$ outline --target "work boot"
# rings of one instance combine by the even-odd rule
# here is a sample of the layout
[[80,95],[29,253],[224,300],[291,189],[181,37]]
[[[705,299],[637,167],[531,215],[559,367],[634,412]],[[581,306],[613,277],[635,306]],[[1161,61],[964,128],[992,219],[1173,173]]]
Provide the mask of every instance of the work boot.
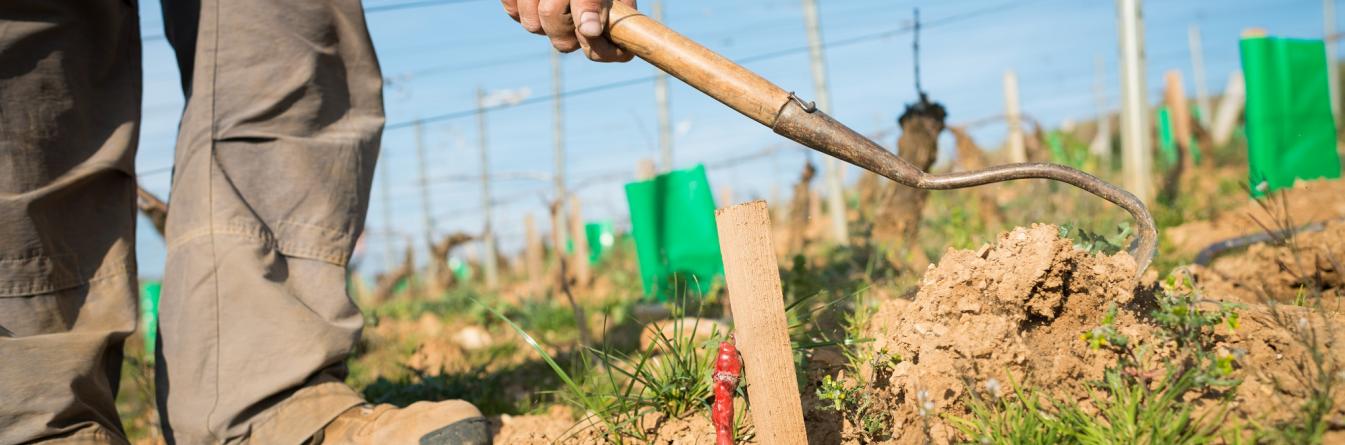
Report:
[[401,409],[387,404],[372,405],[366,404],[354,407],[342,413],[314,437],[313,443],[324,445],[363,445],[367,444],[412,445],[492,445],[487,421],[476,407],[460,399],[440,402],[418,402]]

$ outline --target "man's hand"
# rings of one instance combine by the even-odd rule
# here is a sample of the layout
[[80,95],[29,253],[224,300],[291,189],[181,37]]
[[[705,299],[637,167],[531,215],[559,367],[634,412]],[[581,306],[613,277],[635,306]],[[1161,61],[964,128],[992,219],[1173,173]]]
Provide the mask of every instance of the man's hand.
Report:
[[[615,45],[605,37],[610,5],[613,0],[501,0],[506,12],[526,30],[535,34],[546,35],[557,50],[568,53],[581,48],[589,59],[602,62],[628,62],[633,55]],[[634,8],[636,4],[635,0],[618,0]]]

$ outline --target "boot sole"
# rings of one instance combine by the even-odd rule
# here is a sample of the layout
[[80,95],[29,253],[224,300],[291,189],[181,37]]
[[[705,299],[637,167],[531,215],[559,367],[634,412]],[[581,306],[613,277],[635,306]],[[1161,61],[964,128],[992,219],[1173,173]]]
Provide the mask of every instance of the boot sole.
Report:
[[461,420],[422,436],[419,441],[419,445],[492,445],[493,441],[490,436],[488,420],[483,417],[474,417]]

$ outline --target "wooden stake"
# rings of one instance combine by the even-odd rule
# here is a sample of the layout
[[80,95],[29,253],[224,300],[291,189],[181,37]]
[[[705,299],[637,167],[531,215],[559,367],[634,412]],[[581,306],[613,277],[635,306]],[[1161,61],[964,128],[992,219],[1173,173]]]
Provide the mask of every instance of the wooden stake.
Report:
[[525,252],[525,260],[524,264],[530,290],[534,292],[541,290],[544,282],[543,277],[544,247],[541,238],[537,231],[534,216],[530,213],[525,215],[524,222],[526,243]]
[[736,342],[744,360],[752,413],[760,443],[789,445],[808,443],[788,332],[780,277],[771,236],[769,209],[764,201],[753,201],[718,210],[716,216],[718,231],[725,267],[726,282],[732,301],[731,309],[735,323]]
[[566,174],[567,166],[565,143],[564,125],[563,86],[561,53],[553,51],[551,57],[553,92],[553,149],[555,202],[550,210],[553,254],[557,255],[556,269],[557,273],[555,279],[558,290],[562,285],[561,281],[568,279],[565,275],[563,264],[564,242],[568,232],[564,209],[564,204],[568,198]]
[[[824,59],[823,47],[817,0],[803,0],[803,12],[810,51],[811,71],[814,84],[814,92],[817,108],[825,113],[831,113],[826,66]],[[833,157],[823,157],[824,183],[826,187],[828,207],[834,209],[844,209],[843,166]],[[842,245],[848,244],[848,233],[846,229],[844,212],[831,211],[830,216],[830,229],[827,234],[835,244]]]
[[719,201],[720,205],[726,207],[730,205],[734,202],[734,197],[733,188],[729,185],[723,185],[719,187],[720,192]]
[[1105,70],[1103,58],[1099,55],[1095,59],[1095,79],[1094,90],[1097,121],[1097,131],[1094,138],[1090,144],[1090,152],[1102,159],[1102,165],[1110,169],[1112,152],[1111,147],[1111,119],[1107,108]]
[[1150,203],[1154,195],[1151,179],[1153,161],[1150,140],[1150,122],[1146,83],[1146,66],[1143,39],[1143,22],[1141,18],[1141,0],[1116,0],[1117,7],[1120,54],[1120,77],[1122,82],[1121,95],[1120,131],[1122,146],[1122,162],[1125,188],[1143,201]]
[[560,292],[568,288],[571,271],[567,264],[569,260],[566,251],[566,240],[568,236],[566,232],[566,220],[568,216],[565,210],[565,201],[562,197],[549,203],[548,209],[551,220],[551,232],[552,254],[555,258],[552,276],[556,291]]
[[1199,124],[1207,129],[1212,125],[1214,111],[1211,105],[1206,82],[1206,76],[1204,66],[1202,45],[1198,24],[1193,23],[1188,25],[1188,48],[1192,61],[1192,73],[1198,107],[1200,111]]
[[572,259],[569,265],[573,272],[577,286],[581,288],[585,287],[591,282],[591,275],[589,265],[589,252],[582,213],[582,208],[578,196],[570,196],[570,218],[569,223],[571,234],[571,240],[574,246],[574,251]]
[[[659,163],[660,171],[667,172],[673,170],[673,131],[671,123],[671,115],[669,99],[668,73],[654,67],[655,76],[654,83],[654,93],[657,110],[658,134],[658,147],[660,154]],[[655,0],[652,7],[652,17],[655,21],[663,22],[663,0]]]
[[1245,105],[1245,81],[1241,71],[1237,70],[1230,74],[1214,118],[1213,127],[1211,131],[1213,141],[1216,146],[1226,145],[1230,140]]
[[657,175],[656,168],[652,160],[645,158],[647,159],[642,159],[637,162],[636,171],[635,175],[636,179],[641,181],[651,179]]
[[1177,144],[1184,148],[1188,147],[1192,135],[1190,114],[1180,70],[1170,70],[1165,73],[1165,101],[1169,108],[1169,114],[1172,125],[1173,134]]
[[1019,101],[1019,95],[1018,80],[1014,71],[1010,70],[1003,73],[1003,90],[1005,106],[1005,114],[1008,127],[1007,148],[1010,161],[1016,163],[1027,162],[1028,158],[1026,152],[1024,137],[1021,122],[1021,109]]
[[805,236],[809,239],[818,239],[825,230],[829,230],[828,224],[831,220],[823,217],[822,204],[822,197],[819,191],[811,190],[808,211],[808,219],[806,232]]

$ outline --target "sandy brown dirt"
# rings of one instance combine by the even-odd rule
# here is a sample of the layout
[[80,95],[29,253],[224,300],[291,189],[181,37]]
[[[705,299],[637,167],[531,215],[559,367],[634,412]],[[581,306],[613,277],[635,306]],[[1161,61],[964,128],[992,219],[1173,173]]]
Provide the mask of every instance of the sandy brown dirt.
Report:
[[[1119,305],[1115,328],[1139,344],[1156,344],[1155,330],[1147,316],[1153,308],[1153,284],[1136,286],[1135,263],[1128,255],[1094,256],[1074,248],[1069,240],[1060,238],[1055,226],[1036,225],[1002,234],[994,245],[975,250],[951,250],[926,274],[914,301],[894,300],[883,305],[872,321],[869,336],[875,338],[874,351],[885,349],[904,358],[888,375],[873,379],[872,368],[862,371],[872,380],[894,416],[891,443],[947,443],[958,438],[942,416],[968,414],[961,398],[971,386],[982,392],[994,384],[1006,389],[1011,378],[1026,386],[1039,388],[1061,399],[1072,399],[1088,405],[1087,382],[1098,380],[1115,357],[1108,351],[1090,349],[1079,335],[1099,325],[1110,304]],[[1234,332],[1220,327],[1217,349],[1239,357],[1236,376],[1246,380],[1236,393],[1232,417],[1275,422],[1292,413],[1304,392],[1290,376],[1305,357],[1304,351],[1262,305],[1242,308],[1242,326]],[[1285,316],[1291,327],[1300,317],[1304,326],[1320,327],[1324,324],[1300,311]],[[844,436],[851,441],[856,435],[853,426],[847,424]],[[1345,361],[1339,348],[1323,345]],[[1341,317],[1330,321],[1339,326]]]
[[[1234,209],[1221,213],[1210,219],[1190,222],[1165,230],[1160,242],[1168,245],[1181,255],[1192,257],[1202,249],[1216,242],[1263,231],[1255,220],[1270,224],[1272,217],[1259,205],[1249,198],[1244,204]],[[1345,218],[1345,188],[1345,180],[1303,182],[1285,192],[1289,213],[1297,225],[1320,221]],[[1284,208],[1275,208],[1276,212],[1284,212]]]
[[[1102,352],[1090,350],[1077,336],[1098,323],[1110,303],[1130,303],[1135,285],[1135,263],[1127,254],[1094,257],[1075,250],[1070,241],[1059,237],[1055,226],[1037,225],[1002,234],[995,245],[975,250],[949,250],[938,265],[927,272],[914,302],[895,300],[882,306],[871,322],[874,351],[885,349],[904,358],[885,380],[894,409],[894,442],[917,443],[925,441],[924,424],[930,422],[930,435],[940,442],[948,442],[951,432],[938,418],[940,412],[961,408],[960,399],[968,384],[984,385],[991,378],[1007,383],[1009,373],[1030,383],[1042,381],[1066,390],[1081,388],[1086,380],[1100,378],[1105,362]],[[931,402],[934,408],[921,417],[921,400]]]
[[1345,274],[1340,270],[1345,264],[1345,222],[1330,223],[1320,232],[1301,233],[1294,236],[1292,241],[1283,245],[1259,244],[1248,247],[1245,252],[1218,258],[1208,267],[1191,266],[1204,293],[1212,296],[1248,303],[1261,303],[1267,298],[1282,303],[1292,303],[1298,298],[1319,292],[1332,302],[1345,295]]
[[[491,421],[495,434],[495,442],[501,444],[540,445],[556,443],[567,444],[594,444],[605,443],[600,431],[602,427],[581,425],[571,414],[569,409],[554,405],[548,413],[522,416],[501,416]],[[648,416],[644,424],[649,426],[646,432],[648,441],[644,442],[631,438],[626,440],[631,443],[642,443],[664,445],[709,445],[715,443],[714,427],[708,417],[700,413],[677,419],[659,419],[656,414]],[[737,442],[741,444],[753,444],[757,442],[749,440]]]
[[570,443],[578,443],[581,436],[596,441],[597,438],[590,438],[581,433],[577,433],[576,420],[572,417],[568,408],[561,405],[554,405],[547,413],[539,414],[514,416],[504,415],[492,419],[492,426],[495,442],[503,444],[538,445],[555,443],[564,438],[568,438]]

